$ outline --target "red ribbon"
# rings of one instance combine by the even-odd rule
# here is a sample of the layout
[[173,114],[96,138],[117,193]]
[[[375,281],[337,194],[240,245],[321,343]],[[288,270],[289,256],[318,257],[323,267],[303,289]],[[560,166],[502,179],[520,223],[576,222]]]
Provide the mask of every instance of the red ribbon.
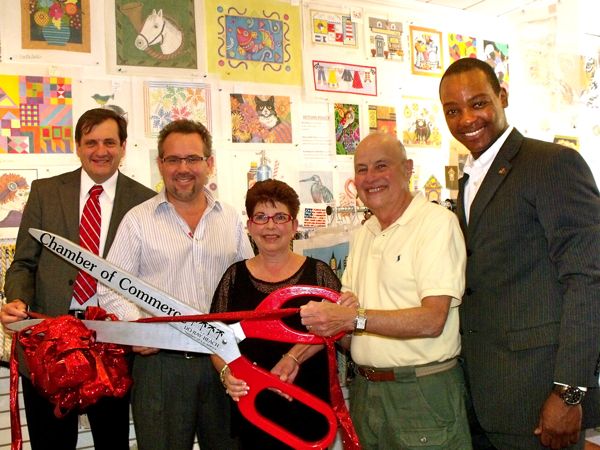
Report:
[[[132,382],[129,372],[129,366],[125,357],[129,351],[128,347],[107,343],[99,343],[95,341],[95,333],[73,316],[67,315],[54,318],[49,318],[34,326],[25,329],[15,335],[10,366],[10,394],[12,450],[21,450],[22,443],[17,394],[18,382],[18,364],[15,352],[17,339],[23,348],[32,383],[42,395],[55,405],[54,412],[55,416],[61,418],[73,410],[81,411],[106,396],[120,398],[127,394]],[[98,307],[89,307],[86,311],[86,318],[90,320],[117,320],[116,316],[108,314]]]
[[[323,337],[328,357],[328,364],[330,395],[332,406],[337,418],[341,433],[343,448],[346,450],[360,450],[361,446],[344,399],[337,374],[337,364],[335,346],[335,340],[332,338]],[[267,311],[251,311],[229,312],[181,316],[169,316],[151,317],[137,320],[140,322],[185,322],[198,321],[202,322],[217,321],[229,322],[243,320],[276,319],[299,313],[299,308],[284,308],[282,309]]]

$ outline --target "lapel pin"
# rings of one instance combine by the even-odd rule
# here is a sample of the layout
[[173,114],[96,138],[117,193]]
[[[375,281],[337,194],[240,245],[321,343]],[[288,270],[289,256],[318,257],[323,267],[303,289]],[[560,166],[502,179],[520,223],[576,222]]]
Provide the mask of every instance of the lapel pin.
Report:
[[498,174],[503,176],[506,175],[507,171],[508,170],[504,167],[501,167],[498,172]]

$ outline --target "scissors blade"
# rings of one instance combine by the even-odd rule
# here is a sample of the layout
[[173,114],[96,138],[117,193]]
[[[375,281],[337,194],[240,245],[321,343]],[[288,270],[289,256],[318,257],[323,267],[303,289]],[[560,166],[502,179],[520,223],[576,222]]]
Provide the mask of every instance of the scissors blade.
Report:
[[[141,308],[154,316],[176,316],[201,314],[196,310],[162,291],[70,241],[58,235],[38,229],[30,228],[29,233],[47,249],[95,278],[101,283],[109,287]],[[220,354],[224,351],[234,358],[241,355],[236,344],[236,339],[230,327],[220,322],[169,322],[169,325],[214,353]]]
[[[87,328],[96,331],[96,341],[100,342],[136,346],[141,346],[198,353],[212,353],[211,350],[194,341],[167,323],[144,323],[94,320],[81,320]],[[40,323],[46,319],[28,319],[5,325],[10,331],[20,331]]]

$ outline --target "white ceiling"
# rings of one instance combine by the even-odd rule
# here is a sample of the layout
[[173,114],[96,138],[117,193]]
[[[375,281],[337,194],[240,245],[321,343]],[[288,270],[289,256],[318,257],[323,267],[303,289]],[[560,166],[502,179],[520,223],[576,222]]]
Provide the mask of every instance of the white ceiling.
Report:
[[539,0],[416,0],[422,3],[458,9],[474,13],[489,15],[499,17],[507,15],[526,8],[536,3],[543,3]]

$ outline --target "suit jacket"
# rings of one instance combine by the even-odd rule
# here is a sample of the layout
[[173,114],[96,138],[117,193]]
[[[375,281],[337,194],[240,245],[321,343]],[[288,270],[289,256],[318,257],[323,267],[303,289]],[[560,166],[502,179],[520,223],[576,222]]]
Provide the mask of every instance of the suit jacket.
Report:
[[[54,316],[66,314],[69,309],[73,293],[73,286],[78,270],[63,259],[44,248],[27,231],[32,227],[55,233],[77,243],[79,239],[79,220],[80,168],[78,170],[53,177],[34,181],[23,215],[18,235],[14,259],[6,274],[5,291],[7,302],[19,298],[26,302],[32,311]],[[155,192],[119,172],[117,181],[115,198],[104,249],[104,257],[108,252],[117,232],[118,226],[125,213],[133,207],[155,195]]]
[[562,146],[526,138],[515,129],[511,132],[488,171],[471,206],[468,226],[466,222],[463,200],[465,177],[460,180],[457,212],[467,245],[466,290],[460,310],[463,353],[475,411],[485,431],[531,435],[538,422],[540,410],[555,381],[571,385],[592,387],[584,401],[584,427],[600,424],[597,368],[600,345],[600,197],[590,169],[578,153]]

